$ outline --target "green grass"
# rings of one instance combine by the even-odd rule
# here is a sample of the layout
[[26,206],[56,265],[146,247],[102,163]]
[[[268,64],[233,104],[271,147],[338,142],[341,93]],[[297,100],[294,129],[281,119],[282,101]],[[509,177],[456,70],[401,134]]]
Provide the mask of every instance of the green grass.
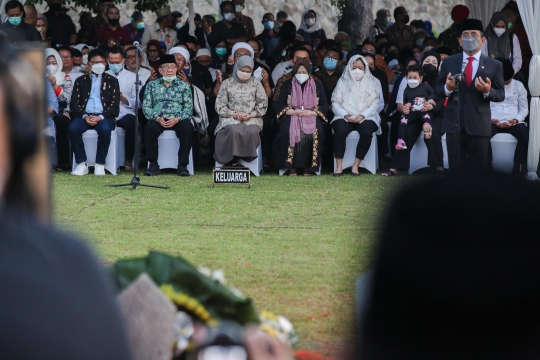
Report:
[[56,220],[61,226],[86,238],[105,264],[109,264],[119,259],[145,255],[150,249],[182,256],[197,266],[224,270],[227,281],[253,299],[257,308],[284,315],[291,320],[300,336],[298,347],[316,350],[329,354],[338,351],[343,340],[349,335],[354,313],[354,281],[369,265],[371,245],[381,227],[384,209],[389,197],[403,181],[403,177],[388,179],[367,174],[354,178],[346,174],[338,179],[328,175],[306,178],[279,177],[273,174],[252,179],[253,186],[223,185],[212,188],[211,172],[207,170],[188,178],[180,178],[173,174],[141,179],[144,183],[171,186],[169,190],[142,188],[130,192],[127,188],[111,188],[104,185],[129,182],[132,176],[124,172],[116,176],[96,177],[91,175],[80,178],[62,172],[55,175],[53,186]]

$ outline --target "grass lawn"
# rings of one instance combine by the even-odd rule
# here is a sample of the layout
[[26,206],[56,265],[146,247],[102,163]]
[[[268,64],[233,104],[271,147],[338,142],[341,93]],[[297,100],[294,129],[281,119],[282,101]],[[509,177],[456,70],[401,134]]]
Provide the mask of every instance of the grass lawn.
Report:
[[55,219],[62,227],[85,237],[105,264],[109,264],[121,258],[144,256],[150,249],[182,256],[197,266],[224,270],[227,281],[255,300],[256,309],[265,309],[289,318],[301,337],[297,348],[317,350],[327,354],[337,353],[343,340],[349,334],[354,314],[354,281],[369,265],[371,245],[381,227],[384,208],[391,194],[406,181],[404,177],[388,179],[367,174],[355,178],[347,174],[337,179],[328,175],[306,178],[279,177],[275,174],[252,177],[253,187],[227,185],[212,188],[211,170],[206,170],[188,178],[180,178],[172,173],[157,177],[142,177],[144,183],[171,186],[169,190],[142,188],[130,192],[127,188],[109,188],[105,184],[128,183],[133,175],[122,172],[117,176],[97,177],[90,175],[81,178],[70,176],[67,172],[55,174],[53,185]]

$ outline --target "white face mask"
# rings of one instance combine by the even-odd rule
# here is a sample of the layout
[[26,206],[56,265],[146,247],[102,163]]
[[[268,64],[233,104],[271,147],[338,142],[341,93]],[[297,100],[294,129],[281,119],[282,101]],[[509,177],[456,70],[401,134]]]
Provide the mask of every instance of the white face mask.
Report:
[[503,35],[506,31],[506,29],[500,28],[495,28],[493,29],[497,36],[499,37]]
[[86,54],[82,56],[82,62],[83,64],[87,64],[88,60],[88,54]]
[[251,74],[238,70],[237,73],[238,78],[243,81],[247,81],[251,76]]
[[238,13],[242,12],[242,11],[244,7],[243,5],[236,5],[235,7],[235,11]]
[[364,75],[364,71],[360,69],[353,69],[351,72],[352,75],[355,80],[358,81],[362,79]]
[[58,66],[56,65],[47,65],[46,67],[49,75],[55,74],[57,72],[58,68]]
[[309,18],[305,20],[306,25],[311,26],[315,24],[316,20],[312,18]]
[[105,65],[101,64],[96,64],[92,66],[92,72],[93,72],[98,75],[102,74],[105,70]]
[[226,13],[225,15],[224,13],[224,18],[226,21],[230,21],[234,20],[235,16],[235,14],[233,13]]
[[408,79],[407,82],[409,87],[411,88],[415,88],[419,86],[420,82],[419,80],[415,79]]
[[180,22],[181,23],[176,23],[175,27],[177,28],[175,29],[180,29],[182,27],[182,23]]
[[302,84],[308,80],[309,76],[308,74],[296,74],[295,76],[297,80],[300,84]]
[[81,72],[81,67],[79,66],[73,66],[72,71],[73,72]]

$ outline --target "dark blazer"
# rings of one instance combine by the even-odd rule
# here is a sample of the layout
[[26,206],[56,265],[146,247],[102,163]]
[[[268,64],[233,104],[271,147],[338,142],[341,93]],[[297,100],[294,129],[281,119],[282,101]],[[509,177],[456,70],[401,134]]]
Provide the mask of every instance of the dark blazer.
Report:
[[[115,118],[119,115],[120,105],[120,92],[118,80],[114,77],[106,73],[103,73],[100,89],[103,112],[102,114],[104,118]],[[75,115],[76,118],[81,117],[86,114],[86,106],[89,99],[92,85],[91,74],[88,74],[77,79],[74,85],[70,105],[71,109]]]
[[[469,135],[491,137],[491,117],[490,102],[500,102],[505,99],[502,63],[481,54],[478,69],[469,87],[467,87],[465,80],[462,81],[459,86],[460,114],[460,122],[459,133],[464,129]],[[435,91],[438,99],[446,99],[445,89],[446,79],[448,73],[457,74],[462,71],[463,58],[463,53],[445,58],[442,64]],[[454,117],[455,115],[454,92],[449,97],[444,116],[442,131],[446,133],[454,134]],[[474,82],[477,77],[481,77],[484,82],[488,76],[491,81],[491,89],[487,98],[475,88]]]

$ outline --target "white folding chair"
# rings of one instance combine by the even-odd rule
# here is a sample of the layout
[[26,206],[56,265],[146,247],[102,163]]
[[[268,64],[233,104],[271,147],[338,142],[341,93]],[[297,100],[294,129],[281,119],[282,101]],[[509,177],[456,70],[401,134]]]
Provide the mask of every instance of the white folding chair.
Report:
[[[94,166],[95,164],[98,139],[98,135],[96,131],[91,129],[83,133],[83,140],[86,154],[87,158],[87,166]],[[117,131],[116,129],[111,132],[111,140],[108,151],[105,164],[105,169],[109,171],[113,175],[117,174]],[[73,157],[72,171],[76,168],[77,165],[74,154]]]
[[[262,152],[262,148],[260,144],[257,149],[257,158],[250,162],[245,161],[243,160],[239,160],[239,164],[240,164],[246,167],[257,177],[259,177],[263,169]],[[220,164],[216,160],[215,165],[216,168],[220,168],[224,166],[224,164]]]
[[[346,137],[346,148],[343,160],[342,169],[344,170],[353,166],[354,162],[356,158],[356,150],[360,137],[359,133],[357,131],[353,131]],[[377,137],[375,132],[372,137],[372,141],[369,149],[365,157],[360,164],[360,167],[362,167],[369,171],[373,174],[375,174],[378,168],[378,154],[377,147],[378,149]],[[334,173],[337,168],[337,163],[334,157]]]
[[[410,152],[410,164],[408,174],[411,174],[420,169],[424,168],[429,167],[428,162],[428,149],[424,141],[424,133],[422,130],[421,132],[414,145],[414,146]],[[444,168],[448,168],[448,157],[446,143],[446,133],[441,139],[443,150],[443,158]]]
[[[178,165],[178,153],[180,146],[180,142],[176,135],[175,131],[171,130],[165,130],[158,138],[158,162],[160,169],[177,169]],[[190,149],[189,160],[189,164],[187,165],[187,169],[190,175],[194,175],[193,160],[192,149]]]
[[517,144],[517,139],[510,134],[502,133],[497,134],[491,138],[492,158],[492,164],[495,171],[507,173],[511,173],[514,165],[514,157],[515,151]]
[[[117,163],[118,167],[123,166],[124,166],[125,158],[125,139],[126,135],[125,130],[121,127],[117,126],[116,130],[117,132]],[[132,158],[132,165],[134,168],[135,164],[135,156],[133,160]]]

